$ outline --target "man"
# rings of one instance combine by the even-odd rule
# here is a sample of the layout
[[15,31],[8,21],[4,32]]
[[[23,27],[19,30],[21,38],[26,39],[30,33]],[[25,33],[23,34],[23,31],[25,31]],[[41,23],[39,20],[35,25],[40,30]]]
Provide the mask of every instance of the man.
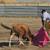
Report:
[[43,47],[48,44],[48,43],[50,40],[50,38],[48,34],[48,31],[45,30],[47,30],[46,27],[46,23],[49,21],[50,17],[49,13],[47,13],[47,11],[43,9],[41,13],[42,13],[42,18],[41,16],[42,22],[42,26],[44,27],[42,27],[38,30],[39,31],[34,34],[38,34],[33,38],[33,45],[40,46],[38,47]]
[[42,24],[45,28],[45,24],[50,20],[50,14],[44,9],[41,11],[42,15],[41,17],[42,21]]

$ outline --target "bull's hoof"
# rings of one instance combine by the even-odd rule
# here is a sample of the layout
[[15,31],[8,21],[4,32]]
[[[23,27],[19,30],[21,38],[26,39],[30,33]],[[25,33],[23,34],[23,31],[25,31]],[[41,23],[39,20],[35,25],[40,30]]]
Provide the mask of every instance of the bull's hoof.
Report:
[[17,47],[22,48],[26,48],[26,46],[22,44],[21,44]]

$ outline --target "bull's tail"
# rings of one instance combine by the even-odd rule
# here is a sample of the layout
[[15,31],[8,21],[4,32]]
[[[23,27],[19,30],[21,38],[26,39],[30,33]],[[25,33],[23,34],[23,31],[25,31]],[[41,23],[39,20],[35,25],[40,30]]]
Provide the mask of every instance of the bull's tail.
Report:
[[1,23],[1,26],[9,30],[13,29]]

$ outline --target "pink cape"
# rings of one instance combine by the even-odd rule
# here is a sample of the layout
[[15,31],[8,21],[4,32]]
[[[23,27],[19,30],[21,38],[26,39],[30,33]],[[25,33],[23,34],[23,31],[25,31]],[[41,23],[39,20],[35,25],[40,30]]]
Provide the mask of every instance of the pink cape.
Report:
[[40,46],[38,47],[42,47],[46,45],[47,45],[48,41],[50,40],[48,35],[47,30],[46,32],[42,26],[39,31],[38,30],[37,34],[33,39],[33,45]]

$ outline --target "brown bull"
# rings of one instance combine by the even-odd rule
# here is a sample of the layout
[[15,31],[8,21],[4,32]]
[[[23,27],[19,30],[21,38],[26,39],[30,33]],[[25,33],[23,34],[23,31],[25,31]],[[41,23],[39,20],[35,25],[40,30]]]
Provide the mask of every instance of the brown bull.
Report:
[[7,29],[11,30],[10,37],[9,47],[10,45],[11,47],[11,40],[14,36],[15,35],[19,37],[20,46],[21,44],[24,45],[24,44],[21,39],[24,37],[27,37],[29,39],[29,43],[31,43],[31,42],[33,35],[32,35],[28,25],[24,24],[13,24],[11,29],[10,27],[9,27],[3,24],[1,24],[1,26]]

